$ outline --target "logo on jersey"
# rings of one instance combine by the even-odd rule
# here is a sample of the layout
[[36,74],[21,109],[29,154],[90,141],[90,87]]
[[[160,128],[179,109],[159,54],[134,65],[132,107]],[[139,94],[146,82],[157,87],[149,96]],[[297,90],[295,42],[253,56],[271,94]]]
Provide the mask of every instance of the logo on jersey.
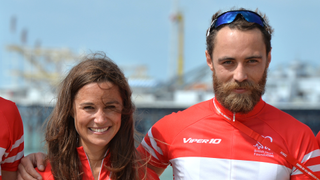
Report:
[[[254,155],[257,156],[263,156],[270,157],[274,157],[273,152],[270,151],[270,148],[266,147],[268,146],[264,146],[259,142],[258,142],[254,145],[253,146],[255,147],[254,151]],[[271,143],[273,140],[273,138],[269,136],[261,136],[263,137],[270,140]]]
[[210,139],[204,139],[188,138],[183,138],[183,143],[196,143],[211,144],[220,144],[221,140],[222,139],[216,139],[212,138]]

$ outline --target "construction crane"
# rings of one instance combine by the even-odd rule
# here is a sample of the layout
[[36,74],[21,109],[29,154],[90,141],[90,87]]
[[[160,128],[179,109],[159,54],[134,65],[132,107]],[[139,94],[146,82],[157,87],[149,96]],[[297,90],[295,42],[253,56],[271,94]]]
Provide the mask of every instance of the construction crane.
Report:
[[175,23],[177,26],[177,37],[178,35],[177,41],[178,39],[177,48],[177,73],[178,79],[177,83],[181,86],[184,82],[183,78],[184,70],[184,18],[182,12],[178,10],[172,17],[171,19],[173,23]]
[[79,59],[83,56],[74,54],[70,49],[64,48],[42,48],[38,47],[32,48],[21,45],[16,45],[12,44],[12,45],[5,46],[7,50],[20,54],[23,58],[29,62],[34,69],[29,72],[25,70],[18,70],[18,75],[28,80],[41,86],[45,83],[52,87],[56,87],[61,80],[64,73],[63,70],[63,63],[70,61],[74,61]]

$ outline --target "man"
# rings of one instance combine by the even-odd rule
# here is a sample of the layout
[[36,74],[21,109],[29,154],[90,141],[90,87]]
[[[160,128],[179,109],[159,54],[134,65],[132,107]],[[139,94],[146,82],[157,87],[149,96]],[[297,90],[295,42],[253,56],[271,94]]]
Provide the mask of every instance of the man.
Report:
[[24,154],[24,145],[23,128],[23,124],[18,110],[15,104],[8,100],[4,99],[0,97],[0,123],[1,127],[0,134],[0,179],[7,180],[13,180],[17,178],[17,171],[20,161]]
[[181,112],[171,114],[158,121],[150,130],[139,147],[139,151],[151,156],[150,164],[153,170],[160,175],[168,165],[172,165],[175,180],[231,179],[242,180],[253,179],[265,180],[278,179],[309,179],[281,156],[266,146],[255,140],[232,125],[228,121],[238,121],[261,135],[269,141],[278,145],[299,161],[303,163],[319,175],[320,161],[318,146],[312,132],[308,127],[287,114],[265,103],[261,98],[265,88],[268,67],[271,60],[271,39],[272,29],[265,18],[256,13],[242,9],[238,11],[230,11],[222,14],[218,13],[213,15],[211,25],[207,31],[207,46],[206,55],[207,63],[213,74],[213,83],[215,98],[195,105]]
[[[254,12],[243,9],[236,11],[230,11],[220,14],[219,12],[213,15],[211,25],[207,31],[207,46],[206,55],[207,63],[213,74],[213,84],[215,95],[213,99],[197,104],[181,112],[171,114],[161,119],[151,128],[139,147],[138,150],[146,156],[151,158],[149,162],[150,167],[160,176],[168,165],[172,165],[174,179],[178,180],[229,179],[244,180],[251,179],[266,180],[279,179],[283,180],[292,179],[310,179],[304,174],[298,170],[282,156],[292,156],[319,175],[320,165],[319,149],[312,131],[307,126],[285,113],[265,103],[261,98],[265,87],[268,67],[271,60],[271,39],[272,29],[265,18]],[[261,141],[255,140],[235,125],[241,126],[253,134],[258,133]],[[270,147],[274,146],[286,151],[279,153]],[[38,166],[43,160],[30,157],[32,161],[38,161]],[[25,164],[32,164],[27,159]],[[31,173],[29,165],[26,170]],[[25,168],[21,168],[25,173]]]

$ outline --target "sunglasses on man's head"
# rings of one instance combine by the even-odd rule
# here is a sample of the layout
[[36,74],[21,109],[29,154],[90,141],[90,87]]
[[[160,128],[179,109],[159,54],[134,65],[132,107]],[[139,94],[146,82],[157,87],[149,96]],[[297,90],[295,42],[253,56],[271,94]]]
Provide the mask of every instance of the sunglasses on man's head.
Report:
[[207,36],[209,36],[211,31],[216,28],[224,24],[228,24],[233,22],[237,17],[239,15],[243,17],[247,22],[250,22],[258,24],[263,27],[265,26],[265,23],[263,18],[258,14],[252,11],[244,10],[236,10],[234,11],[228,11],[220,15],[213,21],[212,22],[210,27],[207,33]]

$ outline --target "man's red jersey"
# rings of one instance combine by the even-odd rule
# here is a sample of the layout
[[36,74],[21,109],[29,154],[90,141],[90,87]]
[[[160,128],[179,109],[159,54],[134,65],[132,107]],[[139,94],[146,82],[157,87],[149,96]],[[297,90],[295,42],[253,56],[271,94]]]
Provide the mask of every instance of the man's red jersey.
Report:
[[[246,180],[250,179],[261,180],[267,180],[310,179],[303,174],[289,163],[282,157],[245,134],[241,132],[226,121],[222,115],[233,118],[233,113],[226,109],[215,98],[207,101],[197,104],[183,111],[166,116],[160,120],[151,128],[139,147],[138,150],[146,155],[151,155],[150,165],[162,168],[172,165],[174,179],[179,180],[233,179],[238,180]],[[275,143],[319,175],[320,175],[320,151],[314,135],[310,128],[286,113],[260,100],[251,112],[245,114],[235,113],[235,120],[242,123],[269,140]],[[218,113],[217,108],[219,108],[223,115]]]

